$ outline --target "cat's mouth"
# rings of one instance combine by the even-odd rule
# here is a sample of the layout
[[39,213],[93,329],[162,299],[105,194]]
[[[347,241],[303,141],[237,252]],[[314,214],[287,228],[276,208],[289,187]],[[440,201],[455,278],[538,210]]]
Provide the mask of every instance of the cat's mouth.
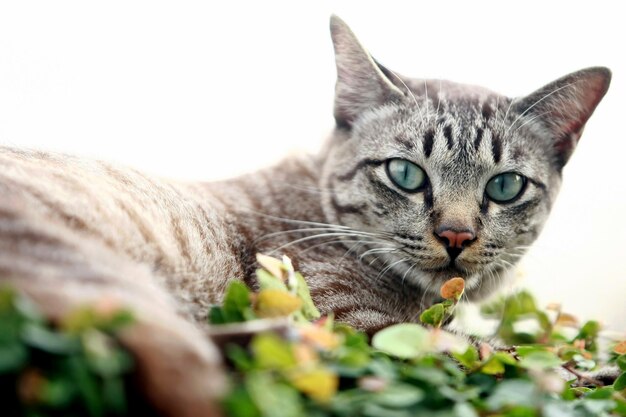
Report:
[[473,269],[471,264],[468,265],[464,262],[459,262],[459,260],[454,260],[450,259],[447,263],[441,266],[433,268],[422,268],[423,271],[429,273],[433,275],[434,279],[439,280],[446,280],[455,277],[461,277],[465,278],[478,272],[475,267]]
[[461,276],[468,274],[467,270],[458,267],[452,262],[446,266],[435,268],[424,268],[423,270],[432,274],[444,276],[452,278],[452,277]]

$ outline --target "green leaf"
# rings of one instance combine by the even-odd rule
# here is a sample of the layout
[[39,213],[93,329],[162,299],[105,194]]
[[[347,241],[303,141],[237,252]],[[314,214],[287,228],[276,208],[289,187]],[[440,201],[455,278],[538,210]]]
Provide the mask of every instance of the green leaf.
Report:
[[276,289],[280,290],[289,291],[286,285],[281,279],[276,277],[263,269],[258,269],[256,272],[256,276],[259,283],[260,290],[267,289]]
[[588,400],[581,402],[582,406],[593,416],[604,416],[615,407],[615,402],[611,400]]
[[70,374],[78,390],[78,392],[82,399],[83,404],[87,411],[90,417],[99,417],[104,415],[103,405],[102,407],[103,400],[99,392],[97,380],[93,374],[91,374],[84,358],[74,356],[67,359]]
[[600,387],[590,391],[586,396],[585,394],[585,398],[590,399],[610,399],[613,395],[615,390],[611,387]]
[[443,321],[445,313],[445,307],[441,303],[437,303],[432,306],[428,309],[423,312],[422,313],[419,318],[422,323],[436,327],[440,327]]
[[459,402],[461,403],[456,403],[454,407],[454,416],[457,417],[479,417],[479,415],[474,408],[468,403],[463,403]]
[[407,378],[418,380],[426,383],[431,386],[439,387],[449,383],[451,379],[447,373],[440,369],[435,367],[426,366],[421,364],[403,370],[402,374]]
[[491,375],[496,375],[504,373],[505,367],[503,363],[494,355],[490,356],[486,362],[481,366],[480,371],[486,374]]
[[225,324],[227,323],[222,310],[221,306],[217,305],[214,305],[210,307],[208,318],[209,324],[219,325],[221,324]]
[[67,354],[78,351],[80,344],[78,339],[46,328],[36,324],[28,323],[23,326],[22,333],[23,342],[30,346],[44,351],[49,353],[58,354]]
[[382,330],[375,334],[372,340],[372,346],[377,349],[400,358],[415,358],[431,350],[431,345],[430,336],[428,330],[417,324],[409,323],[403,323],[390,326]]
[[544,350],[538,350],[528,354],[521,358],[519,365],[527,369],[532,369],[537,370],[548,369],[556,367],[562,364],[562,360],[555,354],[551,352]]
[[251,308],[250,296],[250,292],[246,284],[240,281],[235,280],[230,283],[224,298],[222,312],[224,319],[228,322],[238,322],[245,321],[245,311]]
[[453,353],[453,357],[462,365],[467,368],[470,369],[476,366],[479,360],[479,355],[477,350],[474,346],[469,346],[465,352],[460,354],[458,353]]
[[487,400],[487,405],[490,410],[497,410],[504,407],[517,406],[533,406],[535,403],[535,396],[536,388],[531,382],[523,380],[506,380],[496,385],[495,389]]
[[257,408],[261,411],[261,415],[265,417],[300,417],[306,414],[303,409],[299,393],[293,388],[275,381],[266,373],[255,372],[247,375],[245,385],[249,394]]
[[27,348],[22,344],[16,342],[14,343],[4,343],[0,344],[0,374],[18,371],[26,365],[29,355]]
[[118,377],[113,377],[103,379],[102,392],[105,408],[111,411],[115,415],[124,415],[127,410],[127,403],[123,379]]
[[290,344],[272,333],[265,333],[255,336],[251,343],[251,347],[255,361],[259,368],[264,369],[287,369],[293,367],[296,363],[296,359]]
[[315,320],[321,317],[321,315],[319,311],[314,304],[312,299],[310,293],[308,286],[304,278],[300,273],[296,272],[295,276],[297,284],[297,289],[296,293],[298,297],[302,300],[302,306],[301,310],[304,316],[308,320]]
[[621,370],[626,371],[626,354],[622,355],[621,354],[618,358],[617,356],[616,363],[617,365]]
[[585,323],[581,328],[578,334],[574,339],[580,339],[585,340],[586,344],[586,349],[590,351],[595,351],[595,342],[598,335],[601,329],[600,323],[592,320]]
[[254,402],[245,388],[239,386],[229,393],[223,401],[223,405],[227,415],[231,417],[262,417],[261,412]]
[[615,381],[613,385],[614,389],[617,391],[621,391],[625,389],[626,389],[626,372],[623,372]]
[[38,394],[38,399],[41,404],[44,405],[55,408],[59,408],[69,406],[74,399],[74,395],[76,392],[76,388],[73,382],[67,378],[57,377],[57,378],[45,380]]
[[409,407],[421,401],[425,395],[422,389],[409,384],[395,383],[396,384],[389,385],[382,391],[374,395],[373,401],[382,406],[392,408],[404,408]]

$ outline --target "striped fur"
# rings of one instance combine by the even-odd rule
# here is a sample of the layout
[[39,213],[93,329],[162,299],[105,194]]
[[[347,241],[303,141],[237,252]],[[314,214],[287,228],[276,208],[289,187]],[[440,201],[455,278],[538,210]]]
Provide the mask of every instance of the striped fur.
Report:
[[[333,17],[331,25],[338,70],[335,116],[338,126],[319,155],[292,158],[264,171],[217,183],[182,183],[155,178],[107,163],[36,151],[0,148],[0,280],[26,292],[38,302],[49,317],[56,318],[85,303],[126,306],[136,311],[140,323],[122,336],[125,343],[137,354],[149,395],[166,413],[187,416],[213,413],[212,397],[222,388],[217,352],[202,334],[209,305],[219,302],[230,279],[241,278],[254,287],[255,253],[288,254],[308,280],[314,300],[323,313],[335,312],[337,319],[371,332],[393,323],[416,320],[420,311],[437,299],[438,286],[446,279],[459,274],[467,279],[469,299],[478,299],[498,288],[507,273],[539,233],[559,189],[561,169],[571,153],[589,116],[608,88],[610,73],[600,67],[571,74],[525,98],[511,99],[484,89],[444,81],[416,80],[398,76],[372,59],[343,22]],[[506,205],[496,204],[485,198],[485,183],[497,173],[516,171],[529,179],[522,197]],[[404,158],[424,168],[429,182],[422,191],[410,194],[394,186],[384,168],[390,158]],[[433,232],[444,223],[475,229],[477,238],[453,261]]]

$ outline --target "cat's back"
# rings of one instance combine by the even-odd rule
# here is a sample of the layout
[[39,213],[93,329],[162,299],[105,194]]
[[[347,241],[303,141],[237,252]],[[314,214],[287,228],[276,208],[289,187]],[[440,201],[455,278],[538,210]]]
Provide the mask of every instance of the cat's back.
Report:
[[[0,226],[6,231],[26,226],[35,228],[31,238],[37,241],[45,238],[40,230],[52,228],[54,237],[63,241],[83,242],[87,245],[99,245],[102,250],[148,267],[159,280],[163,281],[184,304],[199,307],[198,311],[206,311],[206,306],[221,294],[225,280],[212,277],[237,276],[240,272],[239,258],[229,245],[229,230],[225,213],[220,203],[200,185],[171,181],[147,175],[132,169],[101,161],[61,154],[34,150],[0,147]],[[199,314],[192,308],[192,315]],[[8,240],[7,233],[1,239]]]

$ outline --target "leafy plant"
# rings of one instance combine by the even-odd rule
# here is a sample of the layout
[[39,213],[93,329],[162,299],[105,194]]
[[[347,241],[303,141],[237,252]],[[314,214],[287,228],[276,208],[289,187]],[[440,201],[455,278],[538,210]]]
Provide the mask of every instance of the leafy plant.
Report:
[[114,335],[117,331],[132,322],[132,317],[127,311],[109,308],[103,305],[99,310],[90,308],[77,310],[56,326],[45,321],[30,302],[9,289],[0,289],[0,391],[5,400],[2,404],[3,415],[18,416],[56,416],[79,415],[98,417],[125,415],[134,409],[126,377],[133,369],[132,357],[115,342]]
[[[332,316],[322,317],[312,301],[304,278],[295,271],[288,257],[281,260],[259,255],[258,292],[252,292],[242,281],[232,280],[222,303],[211,308],[208,321],[216,327],[226,323],[235,335],[251,320],[280,318],[282,325],[280,332],[262,331],[223,348],[230,368],[231,389],[221,402],[226,417],[358,416],[393,417],[595,417],[626,416],[626,341],[617,341],[608,352],[602,352],[599,345],[600,325],[594,321],[582,323],[555,304],[541,310],[528,292],[498,299],[482,308],[482,315],[499,323],[494,335],[508,348],[498,348],[450,333],[443,327],[453,317],[464,290],[463,278],[454,278],[443,285],[440,293],[442,300],[421,314],[418,323],[401,323],[382,330],[371,338],[342,323],[336,323]],[[7,289],[0,291],[0,387],[7,415],[42,417],[74,415],[99,416],[143,415],[144,410],[127,382],[133,371],[132,358],[115,342],[115,332],[133,321],[130,313],[100,306],[75,311],[58,324],[47,323],[26,299]],[[589,373],[608,363],[622,370],[614,385],[604,386]]]
[[[253,338],[249,346],[231,345],[226,350],[232,366],[233,389],[223,402],[226,415],[237,417],[345,416],[514,417],[575,417],[626,416],[626,372],[619,377],[613,386],[604,386],[584,374],[600,365],[597,339],[600,328],[596,321],[578,325],[574,317],[553,306],[546,310],[539,309],[531,295],[525,292],[499,300],[483,308],[483,315],[500,320],[496,335],[511,348],[495,349],[488,344],[472,342],[441,328],[452,316],[464,290],[464,282],[460,277],[446,282],[441,289],[442,302],[432,306],[420,315],[421,324],[405,323],[391,326],[377,333],[369,343],[366,335],[340,323],[333,323],[332,317],[310,322],[303,319],[302,306],[311,304],[308,292],[297,293],[289,284],[290,262],[262,258],[264,269],[257,271],[261,289],[271,299],[269,304],[282,304],[280,292],[287,292],[301,299],[301,303],[290,303],[283,315],[293,318],[293,326],[287,334],[262,333]],[[263,305],[256,294],[248,293],[240,311],[240,316],[251,310],[257,318]],[[626,342],[615,346],[612,361],[626,371]],[[559,370],[567,371],[572,377],[568,382],[559,375]],[[231,303],[229,291],[222,308]]]

